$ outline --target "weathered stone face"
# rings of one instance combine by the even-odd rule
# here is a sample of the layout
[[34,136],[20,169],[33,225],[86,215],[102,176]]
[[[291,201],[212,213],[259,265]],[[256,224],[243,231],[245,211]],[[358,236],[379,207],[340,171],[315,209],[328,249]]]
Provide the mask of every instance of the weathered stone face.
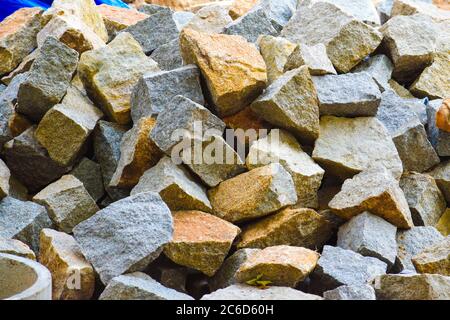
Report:
[[353,301],[358,300],[376,300],[375,290],[371,286],[367,284],[362,284],[364,285],[359,285],[341,286],[335,289],[324,292],[323,295],[326,300],[349,300]]
[[207,85],[211,99],[219,115],[223,116],[232,115],[251,103],[265,88],[267,80],[267,75],[266,66],[262,57],[254,45],[247,43],[241,36],[217,35],[211,35],[187,29],[181,31],[180,40],[182,55],[185,63],[197,65],[201,71]]
[[142,13],[136,10],[132,9],[118,7],[112,6],[106,4],[102,4],[96,7],[98,11],[102,17],[110,39],[114,38],[118,32],[148,17],[148,14]]
[[389,81],[391,78],[393,70],[393,65],[390,59],[386,55],[382,54],[378,54],[371,57],[366,61],[362,62],[351,71],[354,73],[367,72],[377,83],[379,87],[382,92],[390,88]]
[[292,53],[288,58],[287,62],[285,63],[284,70],[287,71],[295,69],[304,65],[308,66],[310,74],[314,76],[319,76],[329,74],[336,74],[336,71],[328,57],[325,45],[321,43],[319,43],[313,46],[308,46],[304,44],[298,44]]
[[192,29],[197,31],[206,32],[213,34],[222,33],[226,25],[233,21],[228,11],[229,11],[228,7],[223,5],[219,3],[220,4],[214,5],[214,4],[204,7],[197,11],[195,16],[183,27],[185,28]]
[[435,180],[437,185],[443,194],[448,204],[449,202],[450,204],[450,161],[445,161],[447,162],[443,162],[436,167],[430,172],[428,174],[432,176]]
[[87,158],[83,158],[80,162],[70,173],[72,175],[82,182],[84,186],[92,198],[96,201],[100,200],[103,196],[105,192],[100,164],[97,163]]
[[446,276],[450,276],[450,237],[446,237],[445,239],[427,248],[412,258],[412,261],[416,269],[419,273],[426,274],[440,274]]
[[428,137],[430,141],[435,149],[438,155],[443,157],[450,156],[450,132],[441,129],[437,126],[438,122],[438,113],[442,105],[443,100],[434,100],[429,102],[427,106],[428,126]]
[[450,235],[450,209],[447,209],[441,217],[437,225],[436,226],[437,230],[444,236],[446,236]]
[[20,241],[15,239],[11,239],[0,237],[0,253],[4,253],[18,256],[33,260],[37,260],[36,259],[35,253],[29,248],[29,246],[24,243]]

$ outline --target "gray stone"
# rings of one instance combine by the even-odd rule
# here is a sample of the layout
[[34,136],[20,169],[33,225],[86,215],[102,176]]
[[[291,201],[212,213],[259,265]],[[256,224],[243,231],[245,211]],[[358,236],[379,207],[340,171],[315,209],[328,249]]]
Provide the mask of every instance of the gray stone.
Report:
[[204,7],[197,11],[196,13],[185,26],[185,28],[193,29],[197,31],[211,33],[222,33],[225,26],[232,22],[233,20],[229,14],[229,7],[219,4],[213,4]]
[[435,180],[437,185],[443,194],[448,204],[450,204],[450,161],[447,161],[440,164],[430,172],[428,174],[432,176]]
[[254,112],[268,122],[292,132],[302,141],[311,143],[317,139],[319,135],[319,111],[317,94],[307,66],[303,66],[299,68],[288,72],[271,84],[261,96],[257,100],[252,103],[251,107]]
[[148,192],[158,193],[171,210],[175,211],[184,210],[197,210],[205,212],[211,212],[211,205],[206,193],[206,189],[195,181],[189,172],[182,165],[177,165],[168,157],[164,157],[158,164],[144,173],[135,188],[131,191],[131,195],[137,195],[141,193]]
[[303,65],[307,65],[309,69],[310,74],[317,76],[329,74],[335,74],[337,73],[334,67],[327,54],[325,44],[319,43],[313,46],[308,46],[305,44],[298,44],[296,48],[293,53],[289,57],[287,62],[285,65],[285,71],[295,69]]
[[431,143],[435,149],[439,156],[444,157],[450,156],[450,133],[440,129],[436,126],[436,114],[439,110],[444,100],[433,100],[427,105],[428,125],[428,137]]
[[14,255],[33,260],[37,260],[36,259],[35,253],[29,248],[29,246],[19,240],[13,239],[4,238],[0,237],[0,253],[5,254],[9,254]]
[[153,4],[144,3],[138,7],[138,11],[144,13],[148,15],[151,15],[159,13],[172,13],[172,11],[169,7]]
[[297,4],[298,4],[297,0],[261,0],[257,6],[263,8],[267,16],[270,20],[275,29],[279,32],[283,29],[283,27],[287,24],[294,14],[297,8]]
[[127,127],[114,123],[101,120],[98,124],[93,136],[95,156],[101,167],[103,178],[103,182],[105,189],[109,196],[116,200],[126,197],[127,192],[109,186],[110,182],[117,167],[120,157],[120,144],[123,137],[127,130]]
[[170,210],[158,195],[153,193],[142,193],[119,201],[98,212],[93,216],[80,224],[73,230],[74,236],[87,260],[92,264],[104,284],[108,284],[113,278],[127,272],[142,271],[149,263],[158,257],[163,250],[163,246],[172,239],[173,227],[173,222]]
[[376,295],[379,300],[450,300],[450,277],[432,274],[419,274],[403,275],[387,274],[376,278],[372,285],[376,291]]
[[[380,19],[381,24],[385,24],[390,18],[393,5],[393,0],[381,0],[376,6],[378,13],[379,13]],[[428,0],[431,1],[433,0]]]
[[121,275],[112,279],[99,298],[101,300],[193,300],[193,298],[185,294],[166,287],[156,281],[146,274],[139,272],[129,274]]
[[241,284],[237,284],[215,291],[210,294],[204,295],[200,300],[230,300],[234,301],[245,300],[266,301],[275,300],[324,300],[319,296],[305,293],[301,291],[286,287],[270,287],[264,290],[259,289],[259,288]]
[[376,258],[387,263],[390,268],[394,265],[397,254],[397,249],[396,236],[397,228],[393,225],[383,219],[368,212],[365,212],[353,218],[339,229],[337,244],[341,248],[354,251],[364,256],[368,256]]
[[403,171],[402,163],[399,156],[396,148],[387,130],[380,121],[375,118],[370,117],[356,118],[341,118],[326,116],[321,118],[320,125],[320,137],[316,142],[312,157],[320,165],[327,171],[337,176],[344,178],[348,178],[377,163],[383,165],[392,172],[395,178],[399,179]]
[[175,11],[172,16],[176,24],[179,31],[180,31],[187,26],[187,25],[195,16],[196,15],[192,12],[186,11]]
[[363,72],[361,73],[353,73],[337,75],[328,75],[317,77],[313,77],[313,81],[318,94],[320,115],[331,115],[343,117],[354,117],[375,116],[381,99],[381,94],[377,84],[368,73]]
[[398,260],[397,258],[395,269],[399,272],[406,270],[411,271],[416,271],[411,259],[416,255],[423,251],[425,249],[443,240],[444,236],[439,233],[434,227],[414,227],[409,230],[399,230],[397,234]]
[[0,96],[6,88],[6,86],[5,85],[0,83]]
[[224,262],[220,268],[213,277],[208,280],[211,291],[215,291],[220,289],[225,288],[238,283],[236,276],[237,272],[241,266],[247,259],[251,255],[259,251],[259,249],[240,249],[224,261]]
[[46,187],[33,197],[33,201],[46,207],[48,212],[49,216],[58,228],[60,230],[66,233],[71,233],[73,228],[81,222],[89,218],[96,213],[99,209],[94,201],[85,188],[82,182],[72,175],[65,175],[62,178]]
[[172,12],[160,12],[150,16],[123,30],[120,32],[126,32],[131,34],[142,47],[143,51],[147,54],[149,54],[160,46],[178,38],[179,34],[179,29],[172,15]]
[[403,175],[400,181],[400,186],[404,193],[409,205],[414,223],[417,226],[435,226],[443,214],[447,207],[446,201],[443,195],[439,189],[434,179],[430,176],[425,174],[415,173],[414,172]]
[[82,182],[84,186],[94,200],[96,201],[100,200],[103,196],[105,192],[103,181],[101,166],[97,163],[87,158],[83,158],[80,162],[70,173],[72,175]]
[[375,277],[386,273],[387,264],[375,258],[363,256],[350,250],[346,250],[338,247],[325,246],[316,268],[311,276],[313,291],[320,293],[334,289],[343,285],[361,285],[366,284]]
[[195,65],[190,65],[170,71],[164,71],[144,74],[135,87],[131,96],[131,116],[134,124],[141,118],[151,116],[158,116],[176,95],[181,95],[201,105],[205,103],[200,84],[200,73],[198,69]]
[[60,102],[69,87],[73,75],[77,67],[79,53],[68,47],[54,38],[49,36],[40,48],[39,53],[32,65],[27,78],[20,86],[18,94],[17,105],[17,111],[28,116],[31,120],[39,121],[49,109]]
[[39,191],[50,183],[60,178],[64,173],[68,172],[71,168],[63,167],[58,164],[49,157],[47,152],[37,141],[34,136],[36,128],[33,126],[14,139],[5,144],[3,152],[5,157],[5,161],[13,175],[17,177],[32,193]]
[[285,27],[280,35],[286,38],[292,42],[299,43],[303,43],[309,46],[313,46],[321,43],[326,46],[328,56],[332,62],[337,71],[344,73],[348,72],[376,49],[381,42],[382,36],[380,32],[368,25],[354,18],[331,3],[323,2],[319,2],[309,6],[301,6],[294,16]]
[[172,70],[183,66],[183,62],[182,58],[178,39],[175,39],[165,44],[160,46],[151,53],[150,58],[157,62],[161,70]]
[[327,300],[376,300],[375,290],[371,286],[367,284],[361,285],[341,286],[333,290],[327,291],[323,293],[323,297]]
[[399,97],[396,93],[391,90],[387,90],[382,95],[381,103],[378,110],[377,119],[381,121],[390,134],[403,164],[404,171],[412,171],[423,172],[438,164],[440,160],[427,137],[427,133],[418,116],[410,106],[410,100]]
[[0,199],[7,197],[10,193],[10,180],[11,176],[9,168],[8,168],[4,162],[0,158]]
[[44,206],[31,202],[18,200],[11,197],[6,197],[0,201],[0,237],[11,239],[12,238],[19,240],[29,245],[34,252],[39,252],[39,239],[40,231],[45,228],[51,228],[53,225]]
[[[186,137],[190,138],[199,134],[203,137],[204,133],[213,131],[220,136],[225,129],[225,125],[219,118],[212,114],[209,110],[189,99],[182,96],[175,96],[170,102],[163,111],[159,115],[155,126],[150,135],[151,138],[163,152],[170,155],[173,148]],[[177,136],[173,136],[175,130],[179,130]],[[200,121],[202,125],[201,128],[197,128]]]
[[377,54],[362,62],[351,71],[354,73],[367,72],[375,80],[379,87],[381,92],[382,92],[390,88],[390,86],[388,82],[391,78],[394,66],[389,58],[385,55],[381,54]]

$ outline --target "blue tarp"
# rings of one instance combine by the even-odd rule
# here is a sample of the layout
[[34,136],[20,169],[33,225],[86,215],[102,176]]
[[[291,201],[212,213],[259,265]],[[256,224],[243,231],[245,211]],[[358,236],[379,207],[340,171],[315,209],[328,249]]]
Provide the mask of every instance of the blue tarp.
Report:
[[[46,9],[50,7],[53,0],[0,0],[0,21],[1,21],[8,16],[13,13],[17,10],[24,7],[40,7]],[[105,4],[113,6],[129,8],[127,4],[120,0],[94,0],[98,4]]]

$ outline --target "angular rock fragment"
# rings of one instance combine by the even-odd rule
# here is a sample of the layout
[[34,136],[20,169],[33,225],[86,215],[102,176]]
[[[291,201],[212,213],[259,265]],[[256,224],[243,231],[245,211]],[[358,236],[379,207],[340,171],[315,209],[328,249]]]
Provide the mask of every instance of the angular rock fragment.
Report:
[[406,15],[422,14],[427,15],[436,20],[443,20],[450,19],[450,14],[448,11],[440,9],[435,5],[431,3],[427,3],[427,1],[407,0],[394,0],[391,15],[392,17],[400,15]]
[[37,47],[36,37],[37,33],[42,29],[41,18],[42,10],[39,8],[23,8],[18,10],[8,17],[1,21],[0,26],[0,75],[4,75],[9,73],[15,69],[25,57],[31,53]]
[[279,162],[292,177],[296,190],[298,201],[296,205],[306,208],[318,208],[318,193],[325,171],[312,160],[308,154],[304,152],[299,144],[293,136],[283,130],[277,132],[273,130],[268,136],[257,141],[251,145],[246,163],[250,170],[266,165],[270,163]]
[[406,99],[400,97],[391,90],[386,90],[381,97],[381,103],[377,115],[377,119],[382,122],[390,134],[396,147],[405,171],[412,171],[423,172],[431,168],[440,162],[440,160],[427,137],[426,131],[419,118],[411,106],[412,102]]
[[320,165],[327,171],[339,177],[347,178],[352,176],[377,163],[382,165],[392,172],[395,178],[400,178],[403,171],[402,164],[396,148],[383,124],[375,118],[370,117],[354,118],[355,119],[326,116],[321,118],[320,125],[320,136],[316,142],[312,157]]
[[117,164],[117,166],[109,184],[111,187],[130,188],[134,187],[139,181],[140,177],[144,174],[145,171],[157,164],[162,156],[161,152],[154,142],[149,138],[149,134],[155,126],[156,119],[149,117],[139,119],[130,131],[124,134],[120,146],[120,159]]
[[396,236],[397,228],[383,219],[368,212],[365,212],[353,218],[347,223],[340,227],[338,234],[337,246],[345,249],[354,251],[364,256],[373,257],[385,262],[390,267],[394,265],[397,254],[397,249]]
[[411,259],[425,249],[443,240],[445,238],[433,227],[414,227],[409,230],[398,231],[397,236],[398,257],[396,264],[396,271],[400,272],[403,270],[416,271]]
[[[169,12],[173,12],[172,8],[170,6],[166,6],[155,4],[149,3],[145,3],[143,4],[142,4],[137,7],[138,11],[146,14],[150,16],[151,15],[158,13],[165,12],[165,13]],[[156,1],[151,1],[154,2]]]
[[337,288],[343,285],[363,285],[377,276],[386,274],[387,264],[375,258],[363,256],[350,250],[346,250],[338,247],[325,246],[316,268],[311,276],[314,291],[319,293]]
[[83,158],[80,162],[70,173],[73,176],[82,182],[84,186],[92,198],[96,201],[100,200],[103,196],[105,192],[102,175],[101,166],[97,163],[87,158]]
[[213,276],[221,266],[230,249],[235,237],[240,233],[240,229],[230,223],[209,214],[197,211],[179,211],[173,213],[174,225],[174,232],[172,241],[167,244],[164,249],[164,254],[177,264],[189,267],[199,271],[209,276]]
[[427,105],[428,125],[428,137],[439,156],[445,157],[450,155],[450,132],[445,131],[441,129],[437,126],[437,121],[438,113],[442,105],[443,100],[433,100]]
[[29,246],[24,243],[20,241],[15,239],[11,239],[0,237],[0,253],[4,253],[14,255],[33,260],[37,260],[36,259],[35,253],[29,248]]
[[79,56],[77,52],[52,37],[48,37],[40,48],[39,53],[32,65],[26,80],[21,84],[18,92],[17,105],[17,111],[38,122],[49,109],[60,102],[69,87],[73,75],[76,70]]
[[179,40],[175,39],[161,46],[154,50],[150,56],[150,58],[157,62],[159,67],[162,70],[171,70],[179,68],[183,66],[183,60],[181,54]]
[[221,135],[225,129],[225,124],[217,117],[211,113],[208,109],[189,99],[182,96],[175,96],[159,115],[155,126],[151,132],[150,137],[162,151],[169,155],[171,154],[173,148],[179,146],[179,143],[185,140],[189,141],[193,138],[197,138],[202,139],[207,133]]
[[323,300],[320,296],[304,293],[304,292],[287,287],[282,287],[274,286],[264,290],[251,286],[240,284],[232,285],[226,288],[218,290],[209,294],[203,296],[201,300],[229,300],[233,301],[246,300],[256,300],[260,301],[273,300]]
[[320,255],[316,252],[305,248],[281,245],[266,248],[255,253],[248,257],[246,261],[241,265],[236,274],[236,279],[240,282],[248,282],[262,274],[261,280],[266,281],[270,281],[270,285],[290,287],[296,287],[298,283],[304,280],[315,268]]
[[323,297],[327,300],[354,300],[352,301],[359,300],[376,300],[375,290],[370,285],[366,284],[360,285],[341,286],[333,290],[327,291],[323,293]]
[[147,18],[148,14],[140,12],[136,10],[125,8],[117,7],[105,4],[100,4],[97,8],[102,17],[110,39],[112,40],[116,35],[120,31],[138,22]]
[[163,157],[158,164],[144,173],[139,182],[131,192],[132,196],[145,192],[153,192],[158,193],[171,210],[175,211],[184,210],[197,210],[207,212],[211,212],[211,205],[206,193],[206,189],[195,181],[189,172],[182,165],[177,165],[168,157]]
[[436,228],[442,235],[446,236],[450,235],[450,209],[447,208],[447,209],[442,216],[436,226]]
[[227,7],[220,4],[211,4],[213,5],[206,6],[197,11],[195,15],[189,22],[185,27],[191,29],[198,31],[203,32],[214,34],[222,33],[224,31],[224,27],[233,21],[228,12],[229,11]]
[[214,214],[223,219],[232,222],[240,222],[268,215],[287,206],[295,204],[297,200],[294,183],[290,175],[280,164],[276,163],[255,169],[231,179],[223,182],[217,187],[208,192],[213,209]]
[[[39,49],[36,49],[33,51],[28,55],[24,58],[23,58],[21,63],[11,72],[7,75],[3,77],[0,79],[2,83],[9,86],[14,78],[19,75],[25,73],[30,70],[32,64],[39,53]],[[15,94],[17,97],[17,92]]]
[[52,276],[52,296],[53,300],[87,300],[91,299],[94,292],[95,280],[94,268],[86,261],[73,237],[64,233],[49,229],[43,229],[40,234],[40,241],[39,262],[48,268]]
[[342,117],[353,117],[376,116],[381,99],[381,94],[377,84],[368,73],[363,73],[352,73],[340,75],[327,75],[313,78],[314,85],[316,89],[319,101],[320,115],[330,115]]
[[202,105],[205,103],[200,84],[199,71],[196,66],[191,65],[169,71],[166,71],[144,74],[133,90],[131,98],[131,116],[134,123],[138,122],[142,117],[156,116],[163,111],[175,96],[180,95]]
[[121,33],[111,42],[105,47],[83,53],[80,60],[78,70],[79,75],[89,96],[95,104],[99,106],[108,115],[110,119],[121,124],[127,124],[130,120],[130,99],[131,93],[135,85],[143,74],[147,72],[153,72],[159,70],[156,63],[145,55],[137,41],[128,33]]
[[378,54],[371,57],[366,61],[362,62],[351,71],[354,73],[367,72],[376,82],[382,92],[390,88],[389,80],[391,80],[392,73],[394,67],[390,59],[386,55],[382,54]]
[[327,55],[326,48],[321,42],[313,46],[308,46],[304,44],[298,44],[295,49],[289,57],[284,67],[285,71],[293,70],[307,64],[310,74],[316,76],[324,75],[329,74],[336,74],[336,70],[334,69],[333,65]]
[[410,99],[416,98],[410,93],[410,91],[403,86],[401,85],[393,79],[390,79],[388,82],[390,89],[392,90],[398,95],[403,98]]
[[298,209],[286,208],[269,217],[249,225],[244,228],[237,245],[238,248],[263,248],[280,245],[287,245],[308,248],[314,250],[322,247],[334,234],[334,225],[326,215],[317,212],[311,209]]
[[160,197],[153,193],[142,193],[116,202],[103,209],[89,219],[81,223],[73,230],[75,238],[79,245],[83,254],[93,266],[104,284],[109,283],[113,278],[126,272],[132,272],[142,270],[152,261],[158,257],[163,250],[163,246],[172,239],[173,223],[170,211]]
[[436,126],[440,129],[447,132],[450,132],[450,99],[445,99],[436,114]]
[[285,27],[280,35],[292,42],[299,43],[303,43],[309,46],[313,46],[322,43],[326,46],[328,56],[336,69],[340,72],[345,73],[349,71],[376,49],[381,42],[382,36],[380,32],[366,24],[352,17],[333,4],[324,2],[319,2],[307,7],[301,7]]
[[450,277],[440,275],[424,274],[401,275],[391,274],[387,274],[376,278],[372,285],[376,292],[377,298],[381,300],[450,300]]
[[190,21],[195,17],[195,14],[193,12],[183,11],[175,11],[172,16],[173,20],[174,20],[178,30],[180,31],[185,28]]
[[303,66],[299,68],[288,72],[271,84],[263,94],[255,101],[251,105],[253,111],[265,120],[275,125],[290,131],[294,133],[300,140],[311,143],[319,137],[319,113],[318,100],[315,88],[307,67]]
[[11,197],[6,197],[0,201],[0,238],[16,239],[25,243],[35,252],[39,252],[39,233],[44,228],[52,228],[52,222],[49,217],[45,208],[38,204],[31,202],[18,200]]
[[412,258],[412,261],[416,269],[419,273],[432,274],[440,274],[446,276],[450,276],[450,237],[446,237],[445,239],[437,243],[432,246],[427,248]]
[[72,87],[68,90],[66,95],[61,104],[54,106],[44,115],[37,128],[35,134],[37,141],[48,151],[49,155],[54,161],[63,166],[68,166],[73,164],[82,151],[90,134],[94,129],[98,120],[103,117],[103,113],[97,108],[77,89]]
[[12,173],[28,188],[31,193],[36,192],[59,178],[71,168],[61,166],[49,157],[47,151],[39,144],[35,138],[35,132],[36,128],[33,126],[22,133],[22,134],[5,144],[3,152],[5,157],[5,161]]
[[408,229],[412,227],[413,223],[407,201],[400,187],[398,182],[386,168],[382,167],[373,167],[345,181],[340,192],[335,196],[329,204],[330,209],[338,215],[346,219],[350,219],[355,216],[366,211],[381,217],[397,227]]
[[0,199],[4,198],[8,196],[10,192],[10,182],[11,174],[9,169],[5,163],[0,158]]
[[400,186],[404,193],[411,211],[413,221],[415,226],[435,226],[438,222],[443,213],[447,207],[446,201],[443,195],[439,189],[434,179],[430,175],[415,173],[410,173],[403,175],[400,181]]
[[229,10],[229,15],[235,20],[244,15],[260,2],[260,0],[237,0],[233,1]]
[[264,9],[267,16],[270,20],[275,29],[280,32],[289,21],[292,17],[296,11],[298,2],[295,0],[281,0],[277,1],[269,0],[261,0],[256,7],[260,7]]
[[89,218],[99,210],[95,202],[84,187],[83,183],[73,176],[71,175],[67,175],[48,186],[33,197],[33,201],[46,207],[50,217],[59,229],[67,233],[71,233],[73,228],[81,222]]
[[450,204],[450,161],[445,161],[447,162],[443,162],[436,167],[430,172],[428,174],[433,177],[437,185],[443,194],[448,204],[449,202]]
[[228,116],[236,113],[248,105],[262,92],[266,85],[267,79],[266,67],[263,59],[255,46],[246,42],[245,39],[239,36],[221,35],[210,35],[192,30],[186,29],[181,32],[180,43],[183,60],[188,64],[196,64],[200,69],[205,80],[213,103],[217,111],[220,116]]

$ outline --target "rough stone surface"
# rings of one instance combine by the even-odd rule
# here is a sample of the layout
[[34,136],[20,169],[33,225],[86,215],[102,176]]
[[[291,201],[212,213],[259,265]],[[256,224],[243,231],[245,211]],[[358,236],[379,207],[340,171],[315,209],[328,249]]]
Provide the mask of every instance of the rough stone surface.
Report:
[[216,5],[213,5],[202,7],[196,14],[185,27],[191,29],[198,31],[212,33],[210,34],[218,33],[222,33],[226,25],[233,21],[228,11],[229,11],[227,7],[220,4]]
[[[202,139],[207,132],[214,131],[215,134],[221,135],[225,129],[225,124],[217,117],[211,113],[208,109],[189,99],[182,96],[175,96],[159,115],[155,126],[151,132],[150,137],[162,151],[169,155],[171,154],[173,148],[185,139],[198,138]],[[201,127],[199,125],[200,121]]]
[[450,234],[450,209],[447,209],[442,216],[436,226],[436,229],[444,236],[449,236]]
[[17,111],[27,116],[32,120],[39,121],[50,108],[61,101],[67,90],[78,63],[78,53],[52,37],[48,37],[39,49],[39,53],[32,65],[26,80],[21,84],[18,92],[17,107]]
[[52,223],[44,206],[31,202],[18,200],[11,197],[6,197],[0,201],[0,237],[10,239],[14,238],[27,244],[35,252],[39,252],[39,233],[44,228],[52,228]]
[[36,128],[32,126],[20,135],[4,145],[4,149],[5,161],[12,173],[28,188],[30,192],[36,192],[59,178],[70,169],[59,165],[49,157],[47,152],[36,140],[34,136]]
[[442,104],[437,113],[436,114],[436,126],[440,129],[447,132],[450,132],[450,99],[445,99]]
[[42,10],[39,8],[22,8],[17,11],[5,19],[0,24],[0,60],[1,64],[0,71],[0,75],[6,74],[14,70],[27,55],[30,54],[37,45],[36,36],[42,27],[41,22],[41,16]]
[[286,208],[273,215],[245,227],[241,235],[237,244],[237,248],[263,248],[280,245],[286,245],[302,247],[316,250],[320,248],[333,236],[335,229],[333,222],[325,214],[319,213],[311,209],[301,209]]
[[411,271],[415,271],[415,268],[411,260],[414,256],[418,254],[425,249],[436,244],[445,238],[433,227],[414,227],[413,229],[398,232],[397,235],[398,257],[396,265],[397,271],[407,270]]
[[110,39],[112,39],[116,36],[118,32],[148,17],[148,14],[140,12],[136,10],[131,9],[112,6],[105,4],[100,4],[97,8],[102,17]]
[[387,266],[385,263],[375,258],[363,256],[350,250],[346,250],[338,247],[325,246],[316,268],[311,277],[313,283],[314,291],[321,292],[332,290],[344,285],[361,285],[365,284],[377,276],[385,274]]
[[229,15],[235,20],[244,15],[260,2],[260,0],[236,0],[234,1],[233,1],[230,8],[229,9]]
[[450,300],[450,277],[439,275],[422,274],[402,275],[388,274],[376,278],[372,284],[376,292],[377,298],[381,300]]
[[313,77],[313,82],[318,94],[320,115],[330,115],[342,117],[353,117],[376,116],[381,99],[381,94],[377,84],[368,73],[350,73],[339,75],[328,75],[317,77]]
[[432,246],[427,248],[412,258],[412,261],[416,269],[419,273],[432,274],[440,274],[446,276],[450,276],[450,237],[446,237],[444,240],[437,243]]
[[431,168],[440,162],[439,158],[433,147],[428,139],[425,129],[419,118],[411,106],[412,102],[407,99],[403,99],[391,90],[387,90],[382,94],[380,106],[377,114],[377,118],[386,128],[390,134],[395,145],[403,165],[404,171],[412,171],[423,172]]
[[431,3],[427,3],[426,1],[408,0],[394,0],[391,15],[394,16],[401,15],[405,15],[424,14],[429,16],[436,20],[446,20],[450,19],[450,12],[441,9],[435,5]]
[[251,105],[253,111],[265,120],[275,125],[290,131],[294,133],[300,140],[311,143],[319,137],[319,113],[318,100],[315,88],[307,67],[304,66],[288,72],[271,84],[263,94],[255,101]]
[[[127,272],[139,271],[146,267],[148,263],[157,258],[163,250],[163,246],[172,239],[173,227],[173,222],[170,211],[166,205],[158,195],[153,193],[142,193],[116,202],[103,209],[89,219],[81,223],[73,230],[75,238],[79,245],[83,254],[93,266],[104,284],[108,284],[113,278]],[[106,254],[108,258],[104,259]]]
[[2,253],[14,255],[22,257],[33,260],[37,260],[36,259],[35,253],[31,250],[29,246],[22,242],[18,240],[14,239],[10,239],[1,237],[0,240],[0,253]]
[[221,266],[230,249],[235,237],[239,234],[240,229],[230,223],[209,214],[197,211],[179,211],[173,213],[174,225],[174,232],[172,241],[165,246],[164,250],[164,254],[177,264],[189,267],[200,271],[209,276],[213,276]]
[[11,174],[9,169],[5,163],[1,159],[0,161],[0,199],[4,198],[8,196],[10,192],[10,180]]
[[197,65],[200,69],[205,80],[212,101],[216,109],[220,116],[226,116],[234,114],[241,110],[257,97],[263,90],[266,86],[267,78],[266,66],[262,57],[255,46],[246,42],[245,39],[239,36],[221,35],[211,35],[187,29],[182,31],[180,38],[181,50],[184,61],[189,64],[192,63]]
[[366,284],[361,285],[341,286],[333,290],[327,291],[323,293],[323,297],[327,300],[376,300],[375,290],[370,285]]
[[327,54],[325,44],[319,43],[313,46],[308,46],[305,44],[298,44],[295,49],[289,57],[284,67],[286,72],[287,71],[306,65],[308,66],[310,74],[316,76],[324,75],[329,74],[336,74],[334,67]]
[[179,68],[183,66],[183,61],[180,49],[179,40],[175,39],[161,46],[154,50],[150,56],[150,58],[157,62],[159,67],[163,70],[171,70]]
[[[52,296],[53,300],[87,300],[91,299],[94,292],[95,280],[95,276],[93,268],[83,256],[76,242],[72,236],[64,233],[49,229],[43,229],[40,234],[40,245],[39,262],[49,269],[52,276]],[[80,285],[75,288],[75,284]],[[75,277],[79,277],[76,281]]]
[[321,118],[320,125],[320,137],[316,142],[312,157],[320,165],[327,171],[337,176],[347,178],[352,176],[377,163],[383,165],[393,174],[395,178],[400,178],[403,169],[401,161],[395,146],[388,132],[381,122],[374,118],[370,117],[354,118],[355,119],[326,116]]
[[71,233],[73,228],[81,222],[89,218],[99,210],[94,200],[89,194],[80,180],[71,175],[67,175],[48,186],[33,197],[33,201],[46,207],[50,217],[59,229],[67,233]]
[[293,181],[290,175],[280,164],[276,163],[255,169],[231,179],[223,182],[217,187],[212,189],[208,192],[213,209],[214,214],[223,219],[232,222],[240,222],[266,216],[276,211],[285,207],[296,203],[297,198]]
[[182,165],[177,165],[168,157],[163,157],[158,164],[144,173],[136,186],[130,194],[135,195],[145,192],[153,192],[158,193],[171,210],[175,211],[184,210],[197,210],[207,212],[211,212],[211,204],[206,193],[206,189],[195,181],[190,173]]
[[146,56],[138,42],[128,33],[121,33],[111,42],[105,47],[83,53],[79,62],[78,71],[80,77],[89,96],[95,104],[102,108],[109,118],[120,124],[126,124],[130,122],[130,96],[135,85],[144,73],[158,71],[157,63]]
[[112,279],[99,298],[101,300],[194,300],[189,296],[172,289],[166,287],[156,281],[146,274],[139,272],[129,274],[121,275]]
[[297,205],[307,208],[318,208],[318,193],[325,171],[312,160],[308,154],[304,152],[299,144],[293,136],[287,132],[282,131],[272,131],[268,136],[257,141],[251,145],[246,163],[250,170],[266,165],[269,163],[279,162],[292,177],[298,198]]
[[364,256],[368,256],[376,258],[387,263],[389,267],[394,265],[397,254],[397,249],[396,236],[397,228],[383,219],[368,212],[365,212],[353,218],[339,229],[337,244],[341,248],[354,251]]
[[265,281],[271,281],[271,284],[277,286],[296,287],[298,283],[304,280],[315,268],[320,255],[316,252],[311,250],[299,247],[287,246],[279,246],[269,247],[256,252],[248,257],[246,261],[241,265],[236,274],[236,277],[239,282],[246,282],[256,278],[257,276],[262,275],[261,279]]
[[117,167],[113,175],[109,184],[111,187],[130,188],[134,187],[139,181],[144,172],[158,163],[162,156],[161,152],[154,142],[149,138],[149,134],[155,126],[156,119],[149,117],[139,119],[130,131],[124,134],[120,146],[120,159],[117,164]]
[[80,162],[70,173],[71,175],[75,177],[82,182],[84,186],[92,198],[96,201],[100,200],[103,196],[105,192],[102,175],[101,166],[97,163],[87,158],[83,158]]
[[382,92],[390,88],[389,81],[391,79],[394,66],[390,59],[386,55],[382,54],[378,54],[371,57],[367,60],[362,62],[351,71],[355,73],[366,72],[375,80],[379,87]]
[[441,129],[437,126],[437,113],[440,109],[442,105],[442,100],[433,100],[427,105],[428,125],[428,137],[439,156],[444,157],[450,156],[450,132],[445,131]]
[[436,167],[431,171],[428,174],[434,178],[436,182],[437,185],[443,194],[448,204],[449,202],[450,204],[450,161],[445,161],[447,162],[443,162]]
[[166,71],[144,74],[133,90],[131,98],[131,116],[135,124],[141,117],[156,116],[162,112],[175,96],[180,95],[202,105],[205,103],[200,84],[198,67],[190,65],[170,71]]
[[404,193],[409,205],[414,223],[417,226],[435,226],[446,209],[447,205],[445,198],[439,189],[434,179],[430,175],[415,173],[408,173],[403,176],[400,182],[400,186]]
[[338,215],[346,219],[349,219],[363,212],[368,211],[375,215],[380,216],[397,227],[408,229],[413,226],[413,223],[407,201],[399,184],[388,170],[383,167],[377,166],[369,169],[345,181],[340,192],[335,196],[329,204],[329,207]]
[[334,5],[326,2],[320,2],[308,7],[301,7],[285,27],[280,35],[293,42],[298,43],[304,43],[309,46],[313,46],[322,43],[326,46],[328,56],[332,62],[337,71],[345,73],[349,71],[376,49],[382,40],[382,36],[380,32],[366,24],[352,17]]

